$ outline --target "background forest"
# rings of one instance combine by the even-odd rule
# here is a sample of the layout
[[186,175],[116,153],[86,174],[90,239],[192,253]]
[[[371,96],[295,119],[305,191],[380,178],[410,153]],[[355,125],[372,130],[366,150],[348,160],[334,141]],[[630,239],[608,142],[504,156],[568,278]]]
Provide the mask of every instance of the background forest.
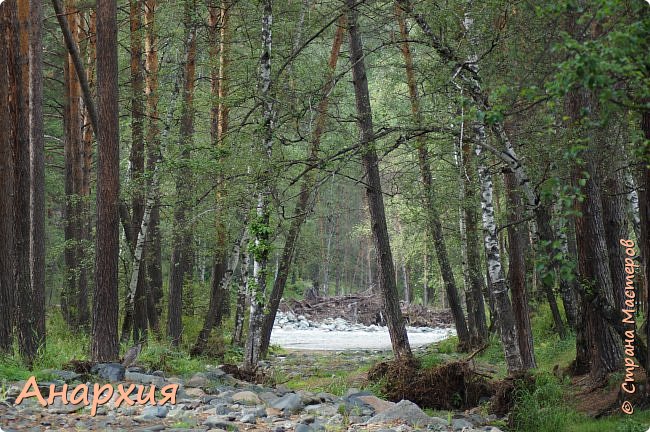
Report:
[[[485,1],[229,0],[32,1],[6,0],[0,6],[0,101],[0,240],[5,246],[0,252],[0,372],[13,380],[12,370],[52,368],[74,358],[113,362],[129,347],[143,343],[143,357],[165,355],[183,359],[181,367],[216,359],[238,363],[251,373],[268,354],[271,330],[281,298],[324,297],[369,292],[381,298],[396,360],[413,359],[399,302],[451,310],[457,335],[454,350],[465,354],[487,349],[509,375],[555,366],[534,354],[562,346],[565,374],[584,376],[594,386],[621,378],[627,356],[645,371],[649,362],[647,314],[650,199],[650,17],[648,4],[640,0]],[[547,323],[542,342],[530,322]]]

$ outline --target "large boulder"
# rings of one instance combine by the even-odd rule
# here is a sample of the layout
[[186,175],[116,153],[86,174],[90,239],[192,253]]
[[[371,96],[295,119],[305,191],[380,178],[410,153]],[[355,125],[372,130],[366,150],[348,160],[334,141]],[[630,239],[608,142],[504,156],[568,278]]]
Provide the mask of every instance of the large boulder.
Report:
[[446,421],[440,418],[435,417],[431,417],[425,413],[415,404],[407,400],[403,400],[382,412],[372,417],[368,420],[368,424],[382,424],[396,422],[402,422],[414,427],[437,426],[442,426],[447,425]]

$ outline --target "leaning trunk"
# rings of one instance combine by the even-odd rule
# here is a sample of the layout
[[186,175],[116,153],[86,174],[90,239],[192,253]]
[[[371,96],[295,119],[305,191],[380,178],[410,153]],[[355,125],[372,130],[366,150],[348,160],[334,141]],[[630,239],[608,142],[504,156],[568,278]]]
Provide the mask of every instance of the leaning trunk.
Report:
[[366,194],[374,243],[377,253],[378,275],[379,289],[383,298],[389,333],[395,357],[399,360],[411,360],[412,356],[404,321],[400,308],[395,273],[386,221],[377,153],[374,147],[375,142],[370,101],[363,49],[357,20],[358,14],[356,2],[352,0],[346,0],[351,63],[356,105],[357,120],[360,131],[360,145],[366,181]]

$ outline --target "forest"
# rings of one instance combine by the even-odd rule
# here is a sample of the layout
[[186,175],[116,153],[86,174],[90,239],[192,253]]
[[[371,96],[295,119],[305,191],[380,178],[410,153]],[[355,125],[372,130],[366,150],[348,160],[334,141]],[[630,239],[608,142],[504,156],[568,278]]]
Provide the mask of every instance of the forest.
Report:
[[[644,431],[650,428],[650,285],[650,2],[641,0],[216,0],[0,0],[0,241],[5,245],[0,251],[0,430],[162,430],[341,431]],[[65,403],[69,383],[180,384],[176,403],[136,408],[106,406],[98,417],[80,402]],[[33,375],[49,393],[49,407],[22,398],[22,388]]]

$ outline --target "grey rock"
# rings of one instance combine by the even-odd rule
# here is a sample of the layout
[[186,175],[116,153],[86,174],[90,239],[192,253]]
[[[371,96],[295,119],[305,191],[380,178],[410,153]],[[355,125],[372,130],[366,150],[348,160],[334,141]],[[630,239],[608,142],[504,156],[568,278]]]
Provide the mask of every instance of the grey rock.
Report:
[[70,371],[51,369],[50,369],[42,371],[45,373],[48,373],[68,383],[72,382],[78,379],[81,375],[77,373]]
[[232,395],[232,400],[237,403],[249,405],[257,405],[262,403],[261,399],[259,398],[257,394],[251,391],[242,391]]
[[310,405],[305,407],[304,410],[305,413],[312,414],[325,417],[330,417],[338,414],[338,406],[330,404],[318,404],[316,405]]
[[204,373],[199,373],[194,374],[186,383],[185,386],[187,387],[202,388],[207,387],[210,385],[210,381]]
[[279,409],[285,412],[292,413],[297,411],[303,408],[303,404],[300,396],[294,393],[289,393],[277,399],[270,404],[271,408]]
[[214,405],[215,409],[215,414],[218,415],[223,415],[227,414],[230,410],[229,406],[227,404],[223,403],[213,404],[210,405]]
[[465,428],[470,428],[470,429],[474,426],[472,423],[465,419],[461,418],[456,418],[458,419],[452,419],[452,426],[455,431],[461,431]]
[[157,386],[161,386],[164,385],[165,381],[163,378],[157,376],[136,372],[126,371],[123,379],[126,381],[139,383],[142,384],[153,384]]
[[140,421],[149,421],[158,419],[166,417],[169,412],[168,408],[164,406],[148,406],[144,408],[139,416],[135,417],[135,420]]
[[397,420],[402,421],[412,426],[426,426],[430,425],[434,426],[439,425],[445,425],[448,423],[444,420],[439,418],[429,416],[425,413],[415,404],[407,400],[403,400],[392,407],[383,412],[376,415],[368,420],[368,424],[382,424]]
[[234,431],[238,432],[239,430],[235,423],[225,420],[219,416],[210,416],[202,423],[210,428],[219,428],[230,431]]
[[257,416],[253,413],[247,413],[249,414],[244,414],[240,419],[241,423],[255,424],[257,420]]
[[91,373],[96,375],[105,380],[113,382],[120,381],[124,380],[125,374],[125,367],[120,364],[114,363],[101,363],[92,367]]
[[302,424],[297,424],[295,428],[295,432],[314,432],[315,430],[315,429],[308,425]]
[[263,391],[258,394],[259,398],[264,402],[268,404],[273,402],[274,401],[281,395],[274,393],[270,391]]

